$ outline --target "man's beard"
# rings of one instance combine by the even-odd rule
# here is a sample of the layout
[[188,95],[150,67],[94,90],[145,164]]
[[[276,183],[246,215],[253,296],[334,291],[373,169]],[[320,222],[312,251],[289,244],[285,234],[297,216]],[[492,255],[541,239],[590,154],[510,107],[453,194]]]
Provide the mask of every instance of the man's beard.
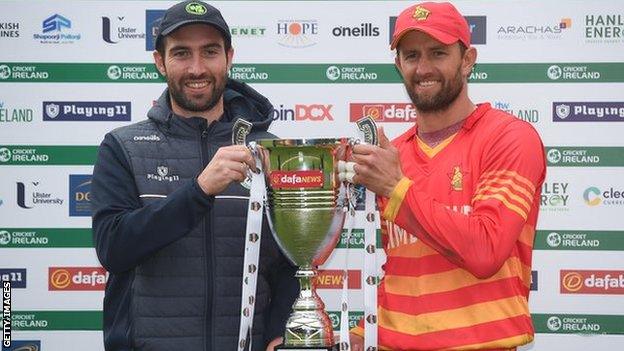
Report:
[[[412,89],[405,81],[404,83],[407,92],[413,104],[419,112],[433,112],[446,110],[458,97],[463,87],[463,78],[461,74],[461,67],[458,67],[456,74],[450,81],[443,78],[440,91],[436,95],[429,97],[420,96],[415,93],[415,89]],[[427,80],[426,78],[420,80]]]
[[[228,75],[224,74],[222,78],[218,80],[213,76],[209,75],[205,75],[194,77],[193,76],[181,79],[177,82],[175,82],[171,79],[167,78],[167,83],[171,97],[182,109],[194,112],[203,112],[208,111],[215,107],[220,100],[224,92]],[[183,90],[185,80],[210,80],[213,84],[213,88],[208,99],[197,102],[187,96]]]

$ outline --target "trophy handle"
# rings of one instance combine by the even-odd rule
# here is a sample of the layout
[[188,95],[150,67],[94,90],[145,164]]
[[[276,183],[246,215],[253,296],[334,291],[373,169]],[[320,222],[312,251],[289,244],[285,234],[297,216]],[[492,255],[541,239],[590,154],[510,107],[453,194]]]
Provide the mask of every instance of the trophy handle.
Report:
[[373,118],[369,116],[366,116],[356,121],[358,128],[364,135],[364,142],[373,145],[378,145],[378,140],[377,127],[375,122]]
[[235,122],[233,126],[232,133],[232,145],[246,145],[246,137],[250,132],[252,128],[252,123],[245,120],[239,117]]

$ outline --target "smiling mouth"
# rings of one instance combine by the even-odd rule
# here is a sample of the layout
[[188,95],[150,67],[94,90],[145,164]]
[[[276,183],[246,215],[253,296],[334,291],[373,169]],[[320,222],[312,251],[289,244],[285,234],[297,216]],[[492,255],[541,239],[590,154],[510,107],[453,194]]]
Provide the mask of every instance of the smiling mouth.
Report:
[[195,81],[187,82],[184,84],[186,88],[187,87],[193,89],[201,89],[205,88],[210,85],[210,81],[206,80],[201,80],[203,81]]
[[432,80],[427,80],[429,81],[421,81],[416,84],[416,86],[425,88],[433,86],[440,82]]

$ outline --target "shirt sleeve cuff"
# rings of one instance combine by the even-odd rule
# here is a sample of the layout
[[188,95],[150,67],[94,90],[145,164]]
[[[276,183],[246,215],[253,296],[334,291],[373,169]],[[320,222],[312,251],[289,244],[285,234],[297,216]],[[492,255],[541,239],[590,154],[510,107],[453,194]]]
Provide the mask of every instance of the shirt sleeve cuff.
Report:
[[385,209],[382,215],[383,218],[392,222],[394,221],[399,211],[400,207],[409,188],[413,183],[408,177],[403,177],[397,184],[394,188],[390,195],[390,197]]
[[356,326],[351,329],[350,328],[350,333],[357,335],[363,338],[364,338],[364,329],[358,325],[356,325]]

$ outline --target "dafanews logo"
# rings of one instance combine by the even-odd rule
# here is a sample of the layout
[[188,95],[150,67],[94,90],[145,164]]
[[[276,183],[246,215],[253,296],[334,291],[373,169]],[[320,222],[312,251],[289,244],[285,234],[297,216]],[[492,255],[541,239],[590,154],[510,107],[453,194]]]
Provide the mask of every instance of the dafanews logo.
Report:
[[17,182],[17,203],[20,208],[26,209],[30,209],[41,206],[59,206],[64,203],[64,199],[57,197],[52,192],[47,192],[45,187],[41,183],[40,181],[31,181],[27,182]]
[[42,25],[42,34],[33,34],[33,38],[43,44],[71,44],[81,39],[81,33],[68,32],[72,29],[72,24],[71,20],[59,14],[55,14],[43,20]]
[[43,121],[131,121],[131,102],[82,102],[60,101],[43,101]]
[[336,37],[377,37],[381,34],[379,28],[372,23],[368,22],[366,23],[362,23],[358,26],[354,26],[350,27],[346,26],[337,26],[332,29],[332,35]]
[[11,281],[11,289],[18,288],[27,288],[27,272],[25,268],[0,268],[0,281]]
[[73,174],[69,176],[69,216],[81,216],[90,217],[91,213],[90,192],[92,175],[77,175]]
[[2,351],[41,351],[41,340],[11,340],[11,346],[7,348],[7,347],[3,348]]
[[20,36],[20,23],[18,22],[0,22],[0,38],[19,38]]
[[11,79],[20,80],[44,80],[49,78],[49,72],[45,71],[40,71],[36,66],[22,65],[14,65],[0,64],[0,81],[5,80]]
[[624,122],[624,102],[552,102],[553,120],[555,122]]
[[144,32],[140,32],[137,27],[131,27],[126,25],[125,16],[117,16],[112,18],[103,16],[102,19],[102,39],[107,43],[112,44],[116,44],[123,40],[128,40],[145,39],[146,36]]
[[32,109],[22,108],[10,108],[6,105],[4,101],[0,101],[0,123],[29,123],[33,121],[33,116],[34,114]]
[[333,105],[317,104],[312,104],[308,105],[302,104],[295,104],[293,108],[285,108],[283,104],[279,104],[279,109],[273,109],[273,121],[316,121],[318,122],[327,120],[332,122],[334,119],[331,113]]
[[593,207],[601,205],[608,206],[618,205],[620,206],[624,205],[624,190],[620,190],[610,187],[606,190],[601,190],[600,188],[593,186],[586,188],[583,194],[583,198],[586,205]]
[[49,267],[49,285],[48,287],[50,291],[91,291],[104,290],[108,276],[108,274],[103,267]]
[[546,75],[550,80],[557,81],[595,81],[600,80],[601,76],[600,72],[590,70],[588,66],[582,65],[552,65],[547,68]]
[[[471,44],[476,45],[482,44],[486,44],[487,36],[487,16],[464,16],[468,24],[471,35]],[[395,29],[397,17],[392,15],[389,19],[389,39],[388,44],[392,43],[392,38]]]
[[538,110],[534,108],[518,108],[514,106],[510,103],[506,101],[496,101],[492,103],[492,107],[502,110],[517,117],[517,118],[533,124],[539,123],[540,119],[540,114]]
[[414,122],[416,119],[416,110],[412,103],[350,103],[350,121],[354,122],[365,116],[369,116],[375,120],[375,122]]
[[[343,285],[344,273],[346,273],[342,270],[319,270],[318,275],[314,280],[316,285],[316,289],[342,289]],[[347,284],[348,289],[361,289],[361,270],[348,270],[347,275],[348,279]]]
[[558,166],[583,166],[596,165],[600,164],[601,159],[600,156],[587,149],[579,148],[574,148],[552,147],[547,150],[546,157],[549,165]]
[[547,211],[558,212],[569,211],[569,202],[570,196],[568,191],[569,183],[565,182],[544,182],[541,193],[540,210],[543,211]]
[[569,18],[563,18],[555,23],[549,24],[541,23],[509,25],[499,26],[496,32],[499,40],[520,40],[524,41],[541,40],[555,40],[562,39],[564,31],[572,27],[572,20]]
[[564,249],[569,248],[569,249],[576,248],[598,248],[601,244],[600,239],[594,239],[590,237],[587,233],[570,233],[549,232],[546,237],[546,241],[547,245],[551,248],[560,248]]
[[276,32],[278,36],[278,44],[285,47],[292,48],[305,48],[313,46],[317,44],[317,38],[319,33],[318,22],[317,20],[293,20],[290,19],[286,20],[278,20],[276,28]]
[[342,65],[333,65],[327,67],[326,72],[326,78],[331,81],[343,81],[347,82],[366,81],[374,81],[378,80],[378,72],[370,72],[370,68],[365,66],[359,65],[352,66]]
[[160,76],[158,72],[153,67],[146,65],[112,65],[107,68],[106,74],[109,79],[113,81],[118,81],[122,80],[127,81],[153,81],[160,80]]
[[271,185],[273,189],[296,188],[321,188],[324,184],[324,179],[323,172],[319,170],[312,170],[308,171],[275,171],[271,172],[270,179]]
[[549,331],[556,333],[598,333],[601,329],[601,325],[598,323],[592,323],[588,318],[584,317],[566,317],[552,316],[547,319],[546,324]]
[[615,294],[620,295],[624,294],[624,271],[606,270],[560,270],[560,293],[565,294]]
[[584,21],[585,26],[584,31],[585,41],[588,43],[624,43],[624,14],[586,14]]

